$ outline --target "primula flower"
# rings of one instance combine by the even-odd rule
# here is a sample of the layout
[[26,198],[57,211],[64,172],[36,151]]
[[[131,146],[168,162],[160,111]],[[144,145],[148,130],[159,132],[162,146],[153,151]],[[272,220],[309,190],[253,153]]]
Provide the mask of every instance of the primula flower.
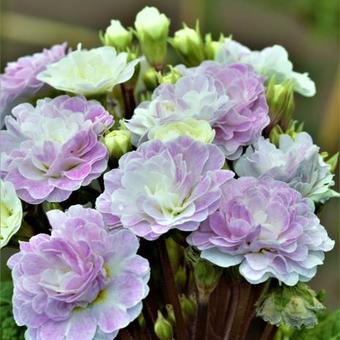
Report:
[[119,160],[119,169],[114,169],[104,175],[104,181],[105,189],[103,194],[99,196],[96,203],[97,209],[102,212],[108,224],[112,226],[117,226],[121,225],[132,230],[135,234],[150,240],[154,240],[171,229],[190,231],[197,229],[200,223],[210,214],[217,209],[221,193],[219,187],[233,176],[232,171],[220,170],[224,163],[224,157],[220,150],[214,145],[201,143],[186,137],[180,137],[165,143],[157,140],[144,143],[135,151],[126,154]]
[[83,185],[87,185],[94,179],[100,176],[107,166],[108,155],[105,146],[98,141],[99,136],[113,123],[113,119],[105,109],[96,101],[88,101],[82,97],[59,96],[53,99],[38,100],[35,108],[29,104],[20,104],[12,110],[13,117],[6,117],[6,131],[0,131],[1,173],[6,180],[13,183],[19,197],[28,203],[37,204],[46,200],[52,202],[58,202],[66,200],[72,193]]
[[19,229],[21,225],[23,214],[21,202],[16,193],[13,184],[9,182],[0,179],[0,243],[0,248],[4,247],[8,243],[10,239]]
[[213,214],[195,231],[187,239],[188,243],[195,246],[202,251],[201,257],[221,267],[228,267],[240,264],[239,270],[241,275],[252,284],[257,284],[265,281],[272,276],[287,285],[292,286],[299,281],[309,281],[316,273],[316,267],[323,263],[324,252],[333,249],[334,241],[330,240],[326,231],[313,211],[314,207],[311,200],[302,198],[301,194],[284,183],[273,179],[269,177],[260,179],[248,177],[242,177],[237,180],[233,179],[223,186],[223,194],[219,210]]
[[77,94],[81,94],[87,96],[104,94],[110,92],[115,85],[125,82],[133,76],[135,65],[139,62],[139,58],[127,63],[128,53],[123,52],[117,54],[113,47],[107,46],[97,48],[89,50],[83,49],[83,51],[79,45],[78,50],[72,52],[57,62],[48,66],[45,71],[41,72],[37,77],[39,80],[44,82],[57,89]]
[[267,139],[261,137],[253,146],[249,146],[246,151],[235,164],[235,172],[240,176],[251,176],[255,177],[268,176],[287,183],[302,194],[302,196],[311,198],[313,201],[323,203],[332,197],[339,196],[336,192],[329,187],[334,185],[333,176],[330,170],[330,166],[324,162],[319,153],[319,147],[313,144],[312,138],[305,131],[297,134],[294,139],[288,135],[284,134],[280,135],[279,144],[279,149]]
[[238,42],[228,38],[220,48],[216,55],[216,60],[225,64],[242,63],[251,65],[258,73],[264,76],[268,79],[274,76],[276,81],[280,83],[286,80],[291,80],[295,91],[307,97],[314,96],[316,92],[315,83],[309,78],[308,73],[299,73],[294,71],[292,62],[288,58],[288,54],[285,48],[279,45],[275,45],[271,47],[267,47],[260,51],[252,51]]
[[243,146],[251,144],[261,135],[262,131],[269,123],[268,108],[265,98],[263,80],[249,66],[237,64],[233,65],[222,65],[215,62],[205,61],[198,68],[181,69],[183,76],[174,84],[162,84],[155,91],[150,102],[143,102],[135,109],[134,116],[126,125],[133,135],[132,140],[136,146],[149,137],[150,129],[176,121],[182,121],[188,118],[193,118],[199,120],[206,120],[216,132],[214,143],[219,146],[228,159],[236,159],[241,155]]
[[77,205],[72,207],[65,213],[58,210],[51,210],[47,214],[52,230],[51,235],[39,234],[32,237],[29,242],[20,242],[20,251],[9,259],[8,265],[11,269],[14,286],[13,301],[13,314],[17,324],[27,326],[26,338],[33,340],[79,340],[101,339],[108,340],[114,338],[120,329],[125,327],[141,313],[142,301],[148,293],[149,265],[147,260],[136,254],[140,244],[135,235],[126,229],[121,229],[108,233],[102,217],[97,211]]
[[66,52],[66,44],[61,44],[59,45],[55,45],[49,49],[44,49],[41,53],[36,53],[31,56],[25,56],[18,59],[17,61],[8,63],[3,74],[0,75],[0,128],[3,127],[4,122],[4,118],[19,101],[22,101],[26,98],[30,98],[42,91],[46,84],[37,79],[37,74],[46,69],[46,66],[57,61],[64,57]]

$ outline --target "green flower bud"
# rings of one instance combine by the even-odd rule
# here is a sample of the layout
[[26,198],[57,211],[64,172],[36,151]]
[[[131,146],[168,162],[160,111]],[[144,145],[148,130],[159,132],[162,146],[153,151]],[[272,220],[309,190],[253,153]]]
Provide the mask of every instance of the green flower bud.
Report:
[[136,35],[138,38],[143,52],[146,58],[151,65],[158,68],[164,63],[166,57],[167,51],[167,41],[169,29],[170,21],[165,14],[161,14],[157,8],[147,6],[137,14],[135,21]]
[[175,36],[170,40],[170,42],[184,63],[188,66],[196,66],[200,64],[205,58],[204,51],[204,46],[199,27],[198,21],[195,29],[190,28],[185,24],[183,24],[183,28],[175,32]]
[[138,318],[138,323],[140,327],[140,328],[144,329],[146,327],[146,323],[143,313],[141,313]]
[[274,75],[270,80],[266,92],[266,97],[269,108],[269,112],[271,120],[271,127],[279,123],[286,129],[291,119],[295,107],[294,100],[294,94],[293,85],[291,81],[284,82],[280,84],[276,84]]
[[166,307],[167,314],[166,319],[172,324],[170,325],[175,325],[176,321],[176,320],[173,307],[171,304],[167,304]]
[[183,294],[181,294],[180,297],[180,304],[184,320],[187,321],[194,317],[196,313],[197,307],[197,302]]
[[176,241],[171,238],[167,238],[169,239],[166,239],[166,245],[169,258],[171,266],[173,272],[176,272],[179,267],[184,255],[183,247],[179,245]]
[[160,83],[175,84],[180,77],[182,76],[180,72],[175,68],[170,65],[170,67],[169,65],[170,71],[164,75],[158,74],[159,80]]
[[154,325],[154,331],[157,337],[161,340],[172,340],[173,338],[173,329],[171,323],[165,318],[164,317],[160,311],[158,311],[158,314],[157,319]]
[[270,141],[278,147],[279,145],[280,135],[283,134],[288,134],[291,138],[295,139],[297,134],[303,131],[303,123],[298,123],[298,122],[294,120],[290,120],[290,121],[286,130],[283,130],[281,126],[279,125],[275,125],[270,132],[269,137]]
[[51,202],[45,201],[42,203],[42,207],[44,211],[44,212],[48,212],[48,211],[57,209],[58,210],[63,210],[60,204],[56,202]]
[[157,71],[153,68],[148,68],[143,75],[143,80],[147,90],[152,91],[159,85],[159,75]]
[[183,291],[184,288],[186,284],[187,280],[186,270],[185,266],[179,266],[175,274],[175,281],[177,288],[179,291]]
[[284,324],[292,328],[310,328],[316,325],[318,320],[317,317],[317,313],[325,309],[322,303],[316,298],[316,293],[305,284],[300,282],[295,286],[291,287],[283,285],[272,290],[263,297],[257,303],[257,315],[262,317],[266,321],[277,326]]
[[100,39],[104,45],[110,46],[114,47],[118,52],[123,51],[127,49],[130,45],[132,41],[132,33],[131,31],[124,28],[119,20],[111,20],[110,26],[108,26],[104,35],[101,31],[100,34]]
[[204,50],[206,59],[215,60],[215,59],[217,52],[222,45],[223,45],[225,38],[223,35],[224,34],[221,34],[219,40],[217,41],[212,40],[212,36],[209,32],[209,34],[206,34],[205,37]]
[[212,142],[215,136],[215,131],[211,127],[207,121],[192,119],[194,118],[189,118],[184,121],[171,122],[167,124],[159,126],[154,127],[150,132],[149,137],[152,139],[158,139],[162,141],[168,141],[177,137],[182,136],[188,136],[203,143],[208,144]]
[[105,135],[104,139],[104,143],[109,153],[110,158],[119,159],[119,158],[130,150],[131,150],[131,136],[129,131],[127,130],[114,130]]

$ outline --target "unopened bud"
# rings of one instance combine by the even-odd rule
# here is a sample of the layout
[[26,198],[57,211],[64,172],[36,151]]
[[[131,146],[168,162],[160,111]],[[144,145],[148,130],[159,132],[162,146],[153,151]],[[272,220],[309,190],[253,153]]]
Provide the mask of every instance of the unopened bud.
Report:
[[157,8],[147,6],[137,14],[135,22],[136,34],[138,38],[143,52],[146,58],[151,65],[157,68],[163,64],[165,60],[167,52],[167,41],[170,21],[165,14],[160,13]]
[[184,63],[188,66],[196,66],[200,64],[205,58],[204,53],[204,46],[200,31],[198,21],[195,29],[190,28],[184,24],[182,29],[175,32],[175,36],[170,40],[170,42]]
[[196,313],[197,307],[197,306],[196,302],[186,296],[187,295],[182,294],[181,296],[180,294],[180,304],[184,320],[187,321],[194,317]]
[[204,50],[206,59],[215,60],[215,59],[217,52],[224,43],[225,39],[225,38],[222,33],[218,41],[216,41],[212,40],[212,36],[210,33],[205,35]]
[[118,159],[123,155],[128,152],[131,148],[131,136],[129,131],[127,130],[116,130],[109,132],[104,138],[104,143],[109,153],[110,158],[117,159]]
[[186,270],[185,266],[179,266],[175,274],[175,282],[178,290],[181,291],[183,290],[186,284],[187,280]]
[[182,76],[180,72],[175,68],[171,66],[169,66],[170,70],[169,72],[163,75],[158,74],[159,78],[159,82],[162,83],[171,84],[175,84],[180,77]]
[[164,317],[160,311],[158,311],[158,314],[157,319],[154,325],[154,331],[157,337],[161,340],[172,340],[173,338],[173,329],[171,323],[165,318]]
[[166,308],[167,313],[166,318],[171,324],[171,325],[175,325],[176,321],[176,320],[173,307],[171,304],[168,304],[167,303]]
[[159,85],[159,76],[157,71],[153,68],[148,68],[143,75],[143,80],[147,90],[152,91]]
[[130,46],[132,39],[132,33],[131,31],[124,28],[119,20],[111,20],[110,26],[108,26],[104,35],[101,31],[100,34],[100,38],[103,44],[105,45],[114,47],[118,52],[124,51]]

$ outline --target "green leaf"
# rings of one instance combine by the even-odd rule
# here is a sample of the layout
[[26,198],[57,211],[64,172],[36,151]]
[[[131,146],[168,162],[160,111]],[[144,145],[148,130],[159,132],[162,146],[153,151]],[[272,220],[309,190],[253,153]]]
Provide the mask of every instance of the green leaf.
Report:
[[332,313],[326,315],[322,318],[320,318],[318,325],[311,329],[307,329],[298,331],[294,331],[292,335],[290,336],[290,340],[340,340],[340,309]]

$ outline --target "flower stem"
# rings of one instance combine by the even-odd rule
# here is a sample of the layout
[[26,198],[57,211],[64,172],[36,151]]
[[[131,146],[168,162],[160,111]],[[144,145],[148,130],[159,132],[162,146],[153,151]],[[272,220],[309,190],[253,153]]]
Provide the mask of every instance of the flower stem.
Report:
[[157,243],[162,270],[164,279],[165,291],[167,296],[168,302],[173,306],[176,322],[176,340],[184,340],[188,339],[187,331],[185,323],[183,317],[178,297],[178,294],[174,279],[174,276],[172,271],[170,262],[169,257],[167,251],[165,240],[164,238],[160,238],[160,239]]
[[204,300],[205,301],[199,301],[202,299],[199,299],[196,323],[194,339],[197,340],[205,340],[206,338],[207,329],[208,317],[208,301]]
[[132,117],[134,110],[136,106],[134,95],[134,88],[126,84],[121,84],[121,87],[124,104],[125,108],[125,112],[124,117],[125,119],[129,119]]

